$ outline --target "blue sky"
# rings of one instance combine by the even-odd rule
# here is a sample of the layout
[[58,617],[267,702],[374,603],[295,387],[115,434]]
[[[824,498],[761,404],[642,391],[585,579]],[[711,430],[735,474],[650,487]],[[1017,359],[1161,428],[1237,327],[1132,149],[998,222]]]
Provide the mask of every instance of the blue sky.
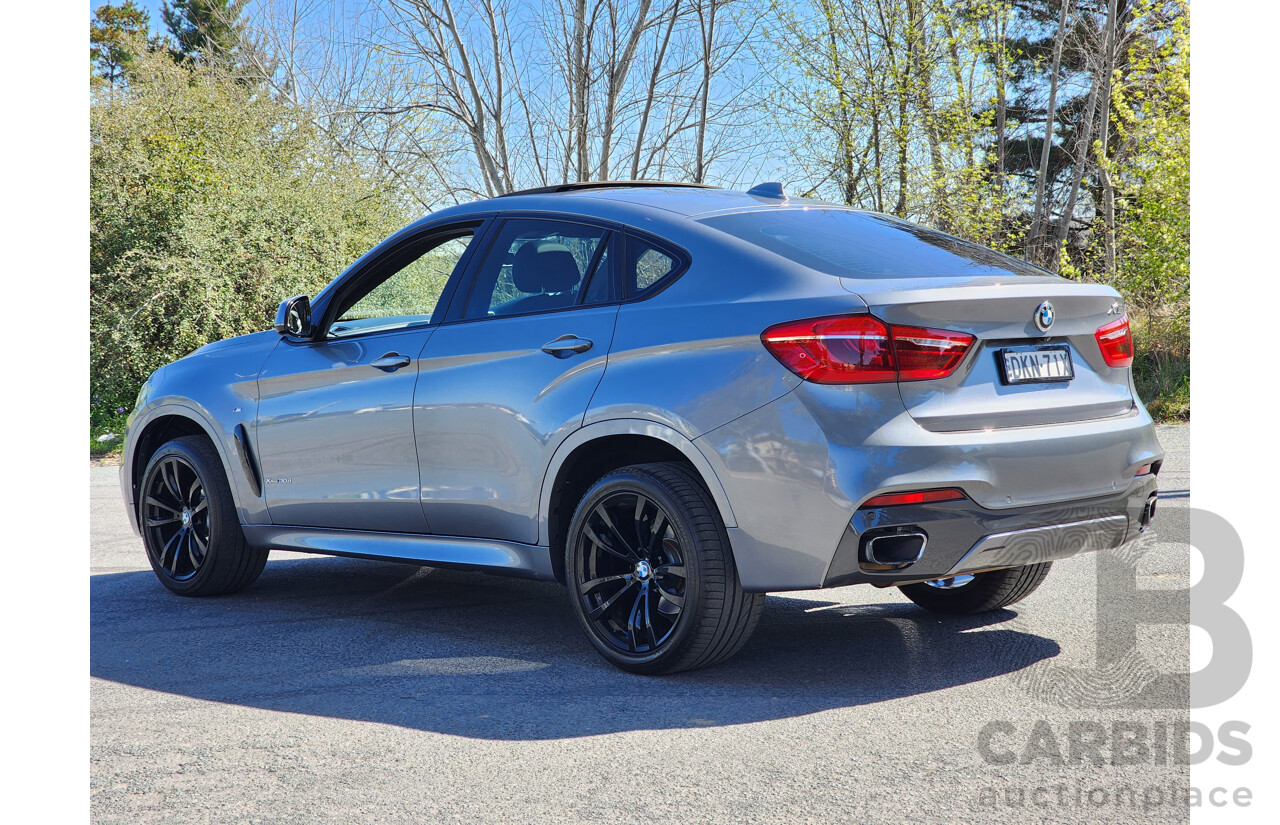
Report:
[[[718,176],[735,169],[732,175],[736,183],[745,187],[759,181],[794,178],[794,170],[787,171],[787,159],[770,152],[760,152],[757,147],[730,152],[712,165],[710,179],[714,182],[727,183]],[[167,34],[161,15],[163,0],[134,0],[134,4],[148,11],[150,18],[150,29],[153,34]],[[105,4],[119,5],[125,0],[92,0],[88,6],[91,19],[95,9]],[[244,13],[244,17],[252,17],[257,0],[250,0]],[[513,7],[516,14],[537,11],[516,3]],[[793,0],[782,0],[788,4]]]

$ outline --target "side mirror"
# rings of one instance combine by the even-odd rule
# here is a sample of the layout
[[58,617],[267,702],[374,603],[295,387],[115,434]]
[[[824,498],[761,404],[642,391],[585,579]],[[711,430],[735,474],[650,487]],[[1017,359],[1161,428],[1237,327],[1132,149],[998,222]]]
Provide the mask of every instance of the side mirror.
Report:
[[289,298],[280,304],[274,324],[275,329],[279,334],[305,338],[310,337],[312,333],[312,325],[309,298],[305,294]]

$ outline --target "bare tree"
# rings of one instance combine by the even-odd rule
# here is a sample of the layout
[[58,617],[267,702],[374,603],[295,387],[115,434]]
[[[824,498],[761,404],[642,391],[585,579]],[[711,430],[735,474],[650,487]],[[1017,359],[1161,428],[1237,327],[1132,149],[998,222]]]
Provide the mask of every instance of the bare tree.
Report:
[[1045,116],[1045,123],[1033,205],[1033,218],[1026,245],[1027,256],[1032,260],[1041,259],[1042,231],[1047,221],[1046,187],[1048,183],[1049,159],[1053,141],[1057,94],[1062,58],[1063,45],[1066,35],[1069,0],[1060,0],[1060,15],[1054,41],[1053,56],[1050,70],[1048,99]]

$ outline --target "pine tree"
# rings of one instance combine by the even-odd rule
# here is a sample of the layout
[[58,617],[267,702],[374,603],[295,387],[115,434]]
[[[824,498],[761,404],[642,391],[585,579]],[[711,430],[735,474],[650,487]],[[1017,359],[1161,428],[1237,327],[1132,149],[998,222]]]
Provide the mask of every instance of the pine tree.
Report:
[[104,4],[95,11],[90,30],[90,56],[92,73],[113,86],[122,80],[131,62],[135,59],[137,46],[146,36],[150,20],[148,12],[130,0],[126,0],[119,6]]
[[244,25],[240,17],[247,0],[173,0],[172,4],[166,1],[162,7],[162,20],[177,44],[170,50],[178,62],[209,63],[217,59],[232,63],[241,43]]

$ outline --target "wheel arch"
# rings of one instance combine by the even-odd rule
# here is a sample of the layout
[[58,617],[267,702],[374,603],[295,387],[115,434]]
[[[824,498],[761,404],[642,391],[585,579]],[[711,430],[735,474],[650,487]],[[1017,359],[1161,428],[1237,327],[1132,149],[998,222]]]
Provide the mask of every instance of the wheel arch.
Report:
[[128,472],[127,479],[122,480],[129,502],[130,517],[137,529],[138,489],[150,458],[160,446],[175,438],[191,435],[203,436],[212,443],[230,483],[232,495],[238,510],[242,509],[241,480],[237,477],[225,439],[218,437],[218,430],[204,413],[190,406],[176,403],[162,403],[146,412],[142,421],[134,424],[135,437],[131,434],[129,447],[122,459],[123,468]]
[[673,428],[652,421],[622,419],[594,423],[575,432],[561,444],[554,454],[545,474],[540,497],[539,544],[549,546],[552,565],[557,579],[563,581],[563,539],[574,510],[588,487],[603,474],[629,464],[663,461],[680,461],[692,469],[709,492],[726,527],[737,525],[726,493],[710,464],[693,442]]

